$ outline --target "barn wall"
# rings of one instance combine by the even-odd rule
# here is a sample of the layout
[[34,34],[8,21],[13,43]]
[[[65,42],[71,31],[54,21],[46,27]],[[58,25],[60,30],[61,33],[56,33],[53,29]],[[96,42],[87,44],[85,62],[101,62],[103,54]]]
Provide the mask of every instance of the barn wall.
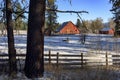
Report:
[[115,30],[111,29],[108,31],[99,31],[100,34],[109,34],[114,35],[114,31]]
[[68,24],[64,26],[64,28],[60,30],[60,34],[79,34],[81,32],[77,29],[79,28],[75,28],[77,27],[71,22],[68,23]]

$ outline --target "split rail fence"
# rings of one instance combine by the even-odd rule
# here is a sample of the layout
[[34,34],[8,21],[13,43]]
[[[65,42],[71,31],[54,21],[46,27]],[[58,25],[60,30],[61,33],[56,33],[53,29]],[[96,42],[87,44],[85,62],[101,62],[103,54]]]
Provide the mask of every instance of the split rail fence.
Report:
[[[60,53],[52,54],[50,50],[48,54],[44,54],[44,63],[47,64],[54,65],[58,67],[60,66],[64,66],[65,68],[65,66],[72,67],[78,67],[82,68],[86,66],[98,66],[103,65],[107,66],[112,65],[120,65],[120,54],[116,55],[112,55],[107,53],[103,54],[104,53],[100,54],[91,54],[93,53],[89,54],[90,53],[86,54],[82,54],[84,53],[78,54],[62,54]],[[4,63],[8,63],[8,54],[0,54],[0,65],[2,65]],[[23,64],[25,61],[25,54],[17,54],[16,57],[19,63],[19,64],[23,65]],[[21,61],[23,62],[20,62]]]

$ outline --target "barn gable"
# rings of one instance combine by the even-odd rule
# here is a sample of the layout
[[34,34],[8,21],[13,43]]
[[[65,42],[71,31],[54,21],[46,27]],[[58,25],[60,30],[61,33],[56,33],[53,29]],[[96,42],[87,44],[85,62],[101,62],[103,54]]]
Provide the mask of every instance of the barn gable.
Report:
[[64,28],[64,25],[65,27],[68,23],[69,22],[64,22],[61,26],[57,28],[56,32],[60,32],[60,30]]
[[80,32],[78,28],[70,21],[66,22],[64,22],[56,31],[57,33],[62,34],[79,34]]

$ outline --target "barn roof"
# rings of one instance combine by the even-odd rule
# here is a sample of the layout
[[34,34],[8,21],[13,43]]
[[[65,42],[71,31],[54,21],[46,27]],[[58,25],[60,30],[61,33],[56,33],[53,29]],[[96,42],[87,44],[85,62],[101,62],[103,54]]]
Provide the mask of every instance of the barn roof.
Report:
[[65,22],[61,25],[61,26],[57,28],[56,32],[59,32],[62,28],[63,30],[64,26],[68,24],[68,22],[71,22],[69,21]]
[[108,31],[112,29],[113,28],[105,27],[100,30],[101,31]]

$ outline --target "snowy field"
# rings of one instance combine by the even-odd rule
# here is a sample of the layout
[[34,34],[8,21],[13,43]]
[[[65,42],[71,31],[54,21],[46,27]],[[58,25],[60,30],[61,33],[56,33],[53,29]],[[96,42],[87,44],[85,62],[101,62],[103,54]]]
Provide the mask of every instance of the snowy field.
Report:
[[[107,35],[93,34],[87,34],[85,38],[86,40],[85,39],[85,44],[82,44],[80,38],[81,40],[81,35],[69,35],[53,36],[45,36],[44,47],[44,52],[45,54],[48,53],[49,50],[51,50],[53,54],[58,52],[64,54],[72,54],[89,53],[105,53],[106,51],[112,53],[112,54],[116,54],[120,53],[120,38],[115,38],[111,35]],[[26,52],[26,35],[16,35],[15,38],[15,46],[17,50],[17,53],[20,54],[25,54]],[[7,37],[3,36],[0,36],[0,53],[7,53],[7,48],[8,46],[7,41]],[[65,41],[68,37],[69,41]]]
[[[120,39],[118,38],[113,38],[113,36],[109,35],[92,34],[91,34],[90,34],[86,35],[86,37],[85,44],[82,44],[80,40],[81,39],[81,35],[71,35],[55,36],[50,36],[52,37],[46,36],[45,39],[45,54],[46,52],[46,51],[50,50],[56,53],[57,52],[67,54],[67,53],[70,54],[74,54],[87,53],[92,51],[93,52],[99,51],[99,52],[103,51],[101,52],[107,52],[105,51],[113,53],[118,53],[120,52],[119,48],[120,50]],[[68,37],[69,41],[68,42],[63,40],[66,40]]]
[[[61,54],[76,54],[85,53],[83,54],[92,53],[99,53],[103,54],[107,52],[111,53],[112,54],[119,54],[120,52],[120,38],[115,38],[111,35],[92,34],[87,34],[85,38],[86,40],[85,39],[85,44],[82,44],[81,41],[81,35],[66,35],[50,36],[45,36],[44,47],[44,53],[47,54],[50,49],[52,54],[56,54],[58,52]],[[26,54],[26,35],[15,35],[15,46],[17,50],[17,54]],[[8,53],[7,50],[8,49],[7,38],[6,36],[0,36],[0,54],[6,54]],[[72,79],[68,79],[71,77],[69,76],[75,75],[77,77],[76,75],[80,76],[80,75],[72,73],[66,74],[61,76],[60,74],[60,76],[66,79],[60,79],[63,80],[74,80],[71,78]],[[19,80],[28,80],[23,74],[19,73],[18,72],[18,76]],[[4,80],[8,79],[8,76],[4,75],[1,75],[0,78],[0,80]],[[46,75],[44,76],[48,76],[48,75],[49,74],[49,76],[50,76],[54,76],[50,73],[44,74]],[[42,80],[50,80],[52,79],[39,79]],[[76,80],[84,80],[82,79],[73,79]],[[94,70],[93,72],[89,72],[92,74],[95,72]],[[117,78],[116,80],[120,80],[120,79]],[[120,74],[119,71],[117,75]],[[89,76],[89,74],[84,74],[87,75]],[[54,79],[52,80],[57,80],[58,79]],[[90,73],[88,72],[86,71],[86,73]],[[109,80],[113,80],[115,79],[111,79]],[[69,39],[68,40],[68,41],[65,40]],[[112,76],[112,74],[109,75]],[[105,79],[108,80],[110,79]],[[96,73],[98,73],[97,71]],[[83,75],[82,73],[81,75]],[[89,78],[87,79],[89,80]],[[17,78],[16,80],[18,80]],[[116,75],[116,72],[115,73]]]
[[[115,38],[111,35],[94,34],[87,34],[85,38],[85,42],[83,45],[81,42],[81,37],[82,39],[81,35],[65,35],[49,36],[45,36],[44,43],[44,54],[48,54],[50,49],[51,53],[51,54],[55,54],[59,52],[59,54],[68,54],[79,55],[77,54],[81,55],[81,53],[86,54],[87,55],[85,56],[90,58],[85,58],[85,57],[83,58],[93,62],[104,62],[106,61],[105,55],[106,51],[108,53],[110,57],[114,54],[115,55],[120,53],[120,38]],[[15,38],[15,45],[17,53],[18,54],[26,54],[26,35],[16,35]],[[1,36],[0,39],[0,53],[2,54],[6,54],[8,53],[7,48],[8,46],[7,41],[7,37],[3,36]],[[72,57],[64,57],[64,59],[71,59]],[[112,58],[107,61],[111,62],[112,61]],[[73,59],[77,59],[80,57],[75,58],[73,57]],[[105,63],[103,64],[101,63],[100,65],[105,65]],[[110,64],[111,65],[113,63],[110,63]],[[68,41],[65,40],[69,39],[68,40]],[[94,59],[92,60],[89,59]],[[55,60],[54,62],[56,62]]]

